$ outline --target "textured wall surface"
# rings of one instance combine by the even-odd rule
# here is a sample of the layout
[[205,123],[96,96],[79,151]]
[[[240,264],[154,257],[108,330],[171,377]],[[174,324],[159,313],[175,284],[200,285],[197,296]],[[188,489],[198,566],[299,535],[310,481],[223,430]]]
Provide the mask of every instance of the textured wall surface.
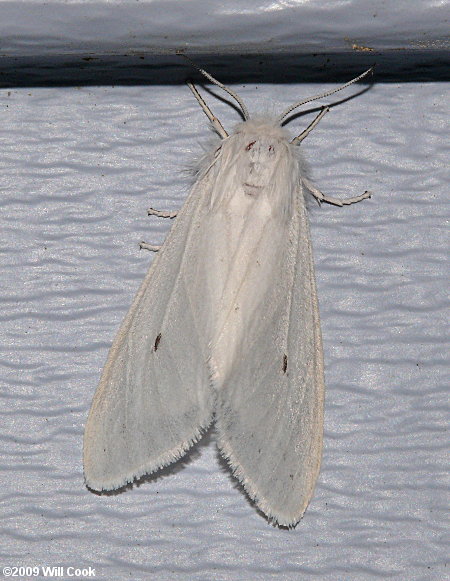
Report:
[[[312,503],[295,531],[273,529],[243,496],[216,453],[214,431],[206,436],[187,459],[150,481],[118,495],[94,495],[83,484],[81,453],[83,427],[107,350],[153,256],[137,248],[140,240],[162,242],[171,224],[145,214],[148,206],[176,210],[185,198],[189,182],[183,172],[209,135],[206,118],[185,86],[12,89],[0,92],[1,122],[1,329],[1,505],[2,565],[94,566],[97,579],[285,580],[442,580],[447,576],[444,516],[446,505],[447,392],[446,322],[448,215],[448,172],[445,157],[448,85],[412,84],[376,84],[368,91],[334,108],[302,146],[311,166],[310,176],[330,195],[345,196],[372,189],[373,199],[343,209],[312,204],[311,219],[324,341],[327,387],[323,467]],[[235,87],[253,110],[276,103],[275,111],[330,85],[249,85]],[[208,102],[227,128],[239,120],[234,110],[208,95]],[[312,116],[291,123],[292,134],[305,126]]]

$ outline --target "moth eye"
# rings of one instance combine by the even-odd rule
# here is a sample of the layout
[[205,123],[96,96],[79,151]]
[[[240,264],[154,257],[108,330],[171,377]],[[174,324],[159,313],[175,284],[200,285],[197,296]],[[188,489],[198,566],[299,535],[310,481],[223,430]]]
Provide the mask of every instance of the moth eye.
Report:
[[246,151],[247,151],[251,150],[253,146],[256,142],[256,140],[251,142],[245,147]]
[[274,148],[271,144],[269,147],[269,152],[275,151],[274,150]]

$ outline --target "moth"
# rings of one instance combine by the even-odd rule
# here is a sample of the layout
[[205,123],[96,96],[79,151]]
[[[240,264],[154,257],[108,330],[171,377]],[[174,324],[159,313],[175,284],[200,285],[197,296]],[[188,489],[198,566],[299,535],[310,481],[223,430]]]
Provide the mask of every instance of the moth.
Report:
[[[343,206],[371,197],[369,193],[342,200],[326,197],[304,174],[299,145],[330,109],[324,106],[306,129],[292,140],[282,125],[291,112],[305,104],[340,91],[371,73],[371,69],[337,89],[297,102],[275,119],[259,116],[252,118],[240,97],[201,68],[196,67],[210,81],[225,90],[239,105],[244,120],[229,134],[208,107],[192,82],[187,83],[218,135],[217,142],[201,160],[193,186],[162,247],[144,246],[158,252],[111,347],[89,415],[84,435],[84,471],[87,487],[98,491],[118,489],[183,457],[214,421],[218,448],[252,501],[275,525],[291,527],[299,522],[312,496],[321,463],[323,430],[324,381],[321,333],[310,234],[305,198],[308,191],[319,201]],[[176,214],[149,209],[150,214],[173,219]]]

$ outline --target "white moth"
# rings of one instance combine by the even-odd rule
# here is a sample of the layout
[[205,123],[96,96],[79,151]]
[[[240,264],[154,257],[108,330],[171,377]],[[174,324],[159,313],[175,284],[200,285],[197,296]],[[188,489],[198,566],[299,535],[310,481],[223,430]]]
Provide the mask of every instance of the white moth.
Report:
[[[339,88],[294,104],[275,120],[261,117],[251,119],[239,96],[199,68],[208,79],[228,92],[238,102],[245,120],[229,135],[211,112],[192,83],[188,83],[221,140],[202,161],[195,184],[141,286],[113,344],[89,413],[84,439],[84,470],[87,487],[100,491],[120,488],[181,458],[215,419],[218,447],[245,490],[269,520],[280,526],[293,527],[301,518],[311,498],[320,467],[322,446],[324,387],[321,334],[308,220],[304,198],[306,188],[319,200],[338,205],[352,204],[370,196],[369,192],[343,201],[325,197],[303,174],[298,145],[329,109],[325,106],[308,128],[292,141],[280,124],[295,108],[345,88],[368,74],[370,70]],[[176,215],[152,210],[148,213],[172,218]]]

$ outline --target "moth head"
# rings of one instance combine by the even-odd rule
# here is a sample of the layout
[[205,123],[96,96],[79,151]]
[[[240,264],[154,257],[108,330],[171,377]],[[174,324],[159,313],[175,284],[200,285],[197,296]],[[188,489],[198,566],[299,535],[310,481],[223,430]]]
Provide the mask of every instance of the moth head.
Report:
[[279,124],[268,118],[259,117],[245,121],[238,126],[229,139],[234,142],[233,147],[236,153],[235,162],[237,167],[238,179],[243,186],[246,194],[255,196],[270,185],[275,171],[280,165],[280,160],[286,155],[289,143],[287,132]]

